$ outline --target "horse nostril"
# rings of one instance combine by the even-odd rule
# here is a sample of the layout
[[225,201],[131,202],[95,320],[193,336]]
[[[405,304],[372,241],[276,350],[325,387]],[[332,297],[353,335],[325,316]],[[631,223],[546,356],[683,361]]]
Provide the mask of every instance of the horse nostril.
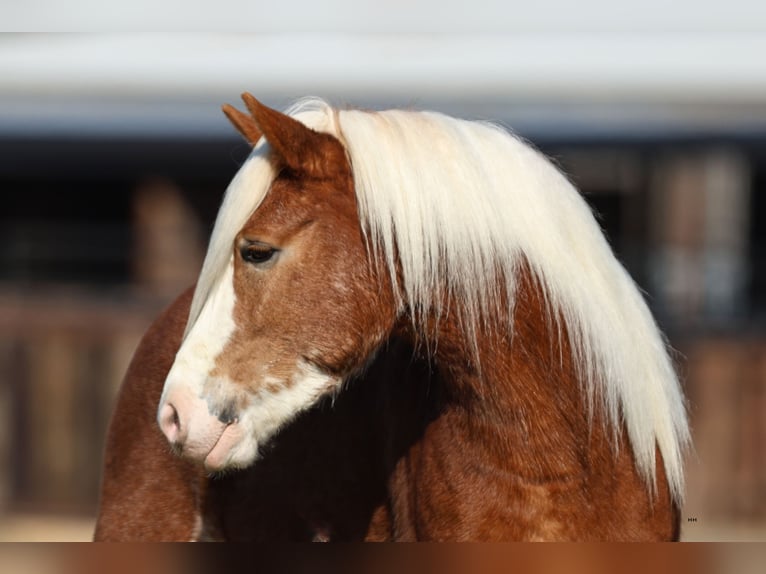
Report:
[[169,441],[174,444],[178,442],[181,432],[181,424],[177,409],[171,403],[167,403],[161,408],[159,419],[160,428],[168,440]]
[[237,422],[238,418],[237,407],[232,403],[230,403],[219,413],[217,417],[219,421],[226,425],[231,424]]

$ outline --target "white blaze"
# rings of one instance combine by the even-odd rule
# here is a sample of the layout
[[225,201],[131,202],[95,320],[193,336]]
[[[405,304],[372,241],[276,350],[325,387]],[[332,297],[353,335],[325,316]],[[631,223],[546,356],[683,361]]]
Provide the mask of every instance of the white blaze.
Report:
[[[259,369],[252,373],[253,380],[234,381],[224,374],[212,376],[217,360],[237,328],[233,316],[236,300],[233,284],[233,258],[218,283],[213,288],[195,323],[181,347],[166,380],[159,411],[168,400],[178,409],[186,444],[197,456],[206,455],[205,462],[212,469],[248,466],[258,457],[258,447],[298,413],[310,407],[323,395],[340,387],[342,380],[322,372],[318,367],[303,360],[298,361],[290,376],[282,380],[270,375],[267,368]],[[221,433],[222,427],[216,417],[231,402],[247,405],[235,414],[236,420]],[[248,395],[248,401],[236,401],[244,394]]]
[[180,348],[166,380],[160,404],[162,406],[171,392],[180,391],[198,398],[208,400],[203,395],[204,386],[215,366],[217,358],[223,350],[236,328],[233,314],[236,301],[236,297],[233,286],[233,257],[229,262],[223,274],[211,292],[197,319]]

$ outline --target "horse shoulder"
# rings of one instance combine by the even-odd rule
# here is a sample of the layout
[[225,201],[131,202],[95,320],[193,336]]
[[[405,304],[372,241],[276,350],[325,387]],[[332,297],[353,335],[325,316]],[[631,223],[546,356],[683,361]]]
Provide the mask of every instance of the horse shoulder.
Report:
[[167,308],[145,333],[134,355],[120,390],[115,410],[112,416],[106,441],[100,500],[94,537],[95,541],[189,540],[195,537],[198,526],[198,502],[202,479],[191,465],[172,454],[155,421],[156,405],[159,401],[163,383],[180,343],[189,309],[192,291],[188,290]]

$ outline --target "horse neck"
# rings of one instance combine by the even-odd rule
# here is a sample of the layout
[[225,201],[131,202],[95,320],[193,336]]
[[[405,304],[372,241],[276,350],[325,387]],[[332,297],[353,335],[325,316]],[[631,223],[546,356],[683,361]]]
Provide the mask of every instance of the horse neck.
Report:
[[[513,329],[509,332],[509,317],[497,317],[496,323],[477,329],[476,345],[472,344],[454,313],[433,322],[435,332],[433,358],[440,374],[448,417],[475,454],[490,462],[493,455],[504,468],[509,464],[521,475],[540,473],[546,476],[561,476],[580,471],[583,457],[589,458],[586,448],[608,449],[608,442],[601,426],[594,433],[593,417],[589,417],[580,383],[576,374],[565,326],[550,320],[542,291],[527,273],[521,273],[512,320]],[[587,446],[583,445],[583,437],[588,437]]]
[[[500,316],[491,328],[480,330],[475,346],[452,314],[426,324],[433,376],[428,379],[428,399],[438,401],[437,415],[427,420],[421,437],[398,463],[390,481],[390,496],[399,528],[405,538],[550,540],[625,539],[664,540],[676,538],[678,522],[663,472],[658,472],[658,498],[652,500],[642,478],[637,474],[624,429],[615,434],[606,423],[597,400],[590,413],[568,341],[567,325],[550,320],[544,296],[528,273],[521,276],[512,318]],[[431,518],[434,508],[449,508],[452,514]],[[625,516],[634,526],[625,530]],[[512,337],[506,326],[512,321]],[[658,454],[658,469],[663,468]]]

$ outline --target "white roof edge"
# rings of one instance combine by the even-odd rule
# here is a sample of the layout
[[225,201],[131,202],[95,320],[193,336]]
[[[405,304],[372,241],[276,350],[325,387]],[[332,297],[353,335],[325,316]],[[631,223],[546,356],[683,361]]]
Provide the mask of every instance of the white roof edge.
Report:
[[0,43],[0,96],[28,97],[58,95],[140,99],[150,97],[196,100],[238,95],[242,90],[303,94],[321,93],[412,94],[412,98],[542,98],[564,100],[676,100],[763,101],[766,95],[766,51],[766,34],[571,35],[543,34],[513,36],[493,35],[440,35],[376,36],[279,34],[258,36],[56,35],[11,36]]
[[241,91],[250,91],[268,103],[283,107],[295,98],[312,95],[328,98],[332,103],[371,107],[404,106],[435,109],[473,118],[501,120],[522,128],[580,130],[595,124],[611,130],[681,129],[766,131],[766,57],[766,34],[721,34],[643,34],[413,35],[283,34],[259,35],[13,35],[0,38],[0,133],[32,134],[36,133],[225,135],[231,133],[219,110],[222,102],[237,104]]

